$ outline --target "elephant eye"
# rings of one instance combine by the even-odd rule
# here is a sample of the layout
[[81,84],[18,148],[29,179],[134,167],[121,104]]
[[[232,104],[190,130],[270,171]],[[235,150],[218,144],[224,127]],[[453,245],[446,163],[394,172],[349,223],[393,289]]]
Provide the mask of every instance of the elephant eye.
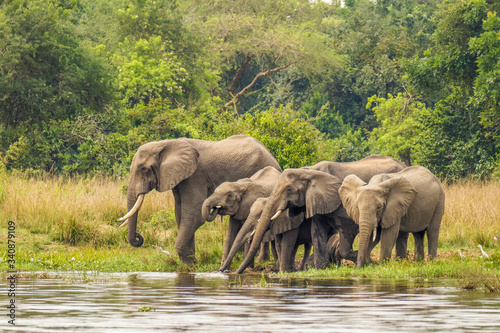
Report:
[[382,204],[379,204],[377,208],[379,209],[377,210],[381,210],[383,206]]

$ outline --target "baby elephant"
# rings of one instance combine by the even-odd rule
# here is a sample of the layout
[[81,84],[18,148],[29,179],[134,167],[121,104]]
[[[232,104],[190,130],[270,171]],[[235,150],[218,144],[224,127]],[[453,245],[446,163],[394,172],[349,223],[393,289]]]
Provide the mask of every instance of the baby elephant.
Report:
[[[265,167],[249,178],[241,179],[235,182],[226,182],[217,187],[212,195],[205,200],[202,207],[202,215],[205,221],[213,221],[217,215],[229,215],[230,217],[228,232],[225,239],[222,262],[225,261],[237,235],[250,213],[251,207],[258,198],[268,197],[281,173],[273,167]],[[268,260],[270,256],[269,251],[269,244],[267,243],[261,245],[261,260]]]
[[[359,244],[357,264],[358,269],[370,263],[370,253],[377,243],[381,242],[380,260],[382,261],[391,257],[393,247],[397,240],[396,253],[398,257],[406,257],[406,244],[409,231],[413,233],[415,241],[415,259],[424,259],[424,236],[427,231],[429,258],[434,258],[437,254],[438,237],[445,204],[445,197],[444,190],[439,180],[426,168],[419,166],[413,166],[396,173],[387,173],[374,176],[367,184],[353,174],[345,178],[339,191],[342,202],[348,214],[359,226]],[[373,238],[369,237],[373,234]]]

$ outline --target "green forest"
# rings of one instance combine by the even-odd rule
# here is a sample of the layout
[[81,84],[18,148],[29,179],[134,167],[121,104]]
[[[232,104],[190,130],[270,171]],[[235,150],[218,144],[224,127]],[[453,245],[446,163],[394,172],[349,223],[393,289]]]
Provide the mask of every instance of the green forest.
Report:
[[283,168],[311,165],[323,160],[353,161],[375,153],[396,157],[409,165],[424,165],[441,178],[452,182],[464,178],[485,180],[500,177],[500,2],[495,0],[335,0],[329,2],[307,0],[0,0],[0,166],[8,170],[122,177],[126,176],[133,156],[139,146],[150,141],[182,137],[218,141],[234,134],[248,134],[263,142],[271,151]]

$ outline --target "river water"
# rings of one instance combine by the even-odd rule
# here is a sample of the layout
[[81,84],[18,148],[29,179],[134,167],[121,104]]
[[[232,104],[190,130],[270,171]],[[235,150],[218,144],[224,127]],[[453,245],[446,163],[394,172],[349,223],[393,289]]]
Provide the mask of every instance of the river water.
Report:
[[225,275],[221,273],[148,273],[104,274],[79,272],[71,274],[59,273],[58,278],[26,280],[17,280],[16,305],[16,326],[8,325],[5,317],[0,326],[15,332],[230,332],[475,332],[500,332],[500,296],[483,292],[461,291],[450,281],[344,279],[325,280],[309,279],[271,279],[267,277]]

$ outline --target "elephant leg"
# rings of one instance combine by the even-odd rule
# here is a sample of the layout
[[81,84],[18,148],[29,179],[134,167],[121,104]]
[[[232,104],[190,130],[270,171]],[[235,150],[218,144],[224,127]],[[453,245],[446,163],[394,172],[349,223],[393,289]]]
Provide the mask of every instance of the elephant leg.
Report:
[[409,232],[399,231],[399,233],[398,237],[396,241],[396,257],[405,259],[408,257],[407,252],[407,245],[409,234]]
[[258,255],[257,261],[260,262],[269,261],[270,259],[270,253],[269,246],[269,242],[262,242],[260,246],[259,257]]
[[317,216],[312,217],[311,230],[312,242],[314,250],[314,264],[315,268],[319,269],[323,269],[329,266],[329,257],[327,249],[328,237],[328,232],[331,227],[322,219],[325,219],[317,215]]
[[[195,228],[187,223],[181,223],[175,242],[175,248],[178,255],[181,261],[182,262],[188,265],[192,265],[196,262],[195,253],[195,232],[197,228]],[[185,220],[181,222],[186,222]]]
[[415,261],[419,261],[424,259],[424,242],[425,230],[422,231],[413,233],[415,245]]
[[339,233],[336,233],[329,238],[327,246],[327,250],[329,254],[329,262],[338,265],[336,266],[340,266],[342,262],[342,257],[340,254],[340,237]]
[[357,258],[358,252],[353,250],[352,246],[355,238],[359,232],[359,227],[353,222],[348,224],[343,222],[339,230],[339,248],[340,256],[345,259],[357,263]]
[[280,268],[281,262],[281,252],[282,252],[281,248],[282,238],[282,234],[279,234],[275,236],[275,247],[277,256],[276,257],[276,267],[279,271]]
[[428,247],[428,255],[430,260],[434,259],[437,255],[438,240],[439,236],[441,222],[444,214],[444,202],[436,207],[436,208],[430,223],[427,229]]
[[302,271],[305,270],[306,265],[309,258],[312,247],[312,245],[310,242],[306,242],[304,245],[304,256],[300,266],[300,270]]
[[242,221],[234,219],[230,216],[228,231],[225,238],[224,245],[222,261],[222,263],[224,263],[227,257],[237,235],[242,225]]
[[184,263],[190,265],[194,264],[196,262],[195,253],[195,233],[198,228],[203,225],[205,221],[202,216],[200,206],[201,208],[206,197],[193,191],[185,191],[181,195],[179,190],[174,190],[175,205],[175,213],[178,226],[178,234],[175,241],[175,248],[180,260]]
[[296,243],[299,231],[299,228],[296,228],[281,234],[281,242],[280,251],[281,249],[280,258],[280,271],[292,271],[294,268],[294,263],[296,247]]
[[277,251],[276,246],[276,242],[277,241],[273,240],[271,242],[271,249],[275,263],[276,266],[279,267],[279,260]]
[[393,249],[396,241],[399,234],[399,223],[396,224],[388,228],[382,229],[380,240],[381,244],[380,259],[381,262],[391,258]]
[[[251,242],[246,242],[248,243],[245,243],[244,249],[244,253],[245,257],[249,250],[251,244],[249,243]],[[250,263],[249,263],[248,267],[253,268],[254,268],[255,259],[253,258],[252,258]]]

